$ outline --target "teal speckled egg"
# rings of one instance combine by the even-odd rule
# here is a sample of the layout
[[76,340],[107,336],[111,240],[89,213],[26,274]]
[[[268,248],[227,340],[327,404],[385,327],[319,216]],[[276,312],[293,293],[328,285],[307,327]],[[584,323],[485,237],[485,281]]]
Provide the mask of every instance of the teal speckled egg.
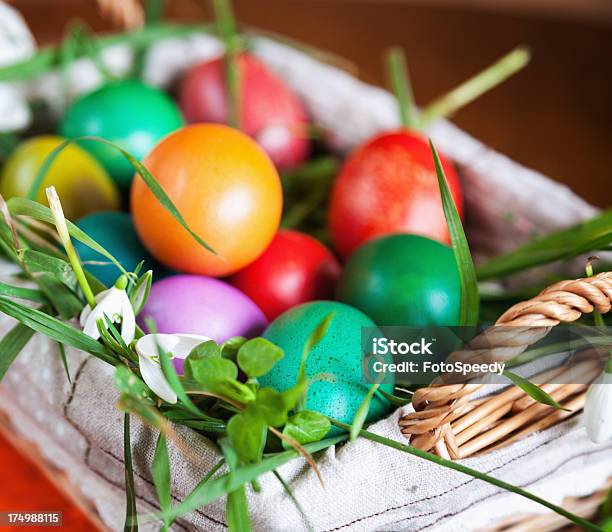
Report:
[[[283,349],[285,356],[273,368],[269,373],[260,379],[261,385],[274,388],[282,391],[290,388],[295,384],[305,343],[317,325],[331,313],[335,313],[327,333],[323,339],[312,351],[307,360],[306,371],[309,378],[321,373],[334,375],[332,383],[329,379],[318,380],[310,385],[306,405],[307,409],[316,411],[350,424],[359,406],[369,389],[369,385],[365,384],[362,377],[362,358],[361,339],[363,327],[375,327],[374,323],[360,311],[342,303],[327,301],[319,301],[300,305],[280,315],[266,330],[263,336]],[[390,405],[380,394],[373,396],[367,421],[369,422],[379,419],[389,410]],[[393,393],[393,385],[386,383],[380,386],[385,392]],[[331,432],[338,433],[338,429]]]
[[[76,225],[115,257],[127,271],[132,271],[140,262],[145,261],[141,273],[151,269],[154,274],[154,279],[159,279],[166,276],[170,273],[167,269],[156,262],[144,247],[137,236],[132,219],[129,214],[121,212],[97,212],[77,220]],[[87,270],[107,286],[112,286],[121,274],[120,270],[105,257],[81,243],[75,240],[74,245]],[[106,264],[90,264],[96,262]]]
[[395,234],[370,241],[357,250],[351,257],[343,270],[337,289],[338,299],[352,305],[366,314],[380,326],[398,326],[421,327],[436,325],[441,326],[459,325],[461,292],[458,268],[452,249],[438,242],[422,236],[407,234]]

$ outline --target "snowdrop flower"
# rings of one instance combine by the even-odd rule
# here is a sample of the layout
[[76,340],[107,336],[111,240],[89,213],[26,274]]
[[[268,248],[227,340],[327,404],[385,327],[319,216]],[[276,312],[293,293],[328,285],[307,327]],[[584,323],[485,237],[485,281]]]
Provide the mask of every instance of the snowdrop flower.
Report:
[[588,392],[584,409],[584,417],[587,433],[590,439],[595,443],[602,443],[612,439],[612,373],[604,371],[593,383]]
[[120,330],[121,336],[126,344],[130,344],[135,336],[136,327],[135,314],[128,296],[125,289],[127,285],[127,277],[122,275],[117,281],[113,287],[100,293],[95,296],[96,305],[93,309],[88,304],[83,310],[80,317],[80,323],[83,328],[83,332],[95,340],[99,340],[100,336],[97,324],[98,320],[102,320],[104,328],[108,328],[106,321],[104,317],[106,315],[112,323],[121,325]]
[[139,357],[140,372],[144,381],[154,393],[168,403],[175,404],[178,399],[165,377],[160,364],[158,346],[173,360],[178,373],[182,373],[183,362],[195,347],[211,339],[204,336],[185,334],[151,334],[140,338],[136,344],[136,351]]

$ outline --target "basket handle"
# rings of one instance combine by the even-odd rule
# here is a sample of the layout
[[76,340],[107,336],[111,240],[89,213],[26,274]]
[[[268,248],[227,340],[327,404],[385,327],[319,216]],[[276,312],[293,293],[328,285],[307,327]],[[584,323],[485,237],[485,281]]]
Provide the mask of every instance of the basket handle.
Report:
[[[516,357],[531,345],[547,335],[551,328],[562,322],[574,322],[583,315],[596,311],[602,314],[608,313],[612,307],[612,272],[605,272],[591,277],[559,282],[549,287],[530,300],[516,304],[506,311],[494,325],[472,340],[466,350],[451,353],[448,361],[478,357],[489,360],[503,361]],[[450,425],[469,401],[470,395],[480,388],[483,384],[445,384],[437,383],[418,390],[414,393],[412,403],[415,411],[400,418],[401,429],[414,447],[427,451],[447,443],[444,452],[455,458],[460,457],[454,445]],[[525,332],[518,336],[511,326],[523,327]]]

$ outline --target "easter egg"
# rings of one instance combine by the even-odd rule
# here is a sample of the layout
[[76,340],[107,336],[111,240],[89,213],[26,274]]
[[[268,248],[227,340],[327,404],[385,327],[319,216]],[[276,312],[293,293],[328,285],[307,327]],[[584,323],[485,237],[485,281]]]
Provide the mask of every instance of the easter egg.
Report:
[[319,299],[329,299],[333,297],[336,281],[340,272],[338,261],[324,245],[314,238],[302,232],[289,230],[280,230],[262,256],[232,277],[230,282],[250,297],[262,310],[270,321],[286,310],[302,303]]
[[[253,55],[244,53],[237,60],[240,77],[240,125],[242,130],[255,139],[270,156],[278,168],[285,169],[299,165],[307,158],[309,148],[307,114],[301,101],[281,80]],[[180,86],[179,93],[180,106],[188,122],[193,123],[201,122],[228,123],[228,93],[226,85],[225,63],[224,58],[217,58],[197,65],[187,72]]]
[[[114,183],[100,164],[88,153],[79,146],[72,144],[63,149],[48,169],[35,198],[40,203],[47,204],[45,189],[50,186],[55,186],[63,207],[65,216],[69,219],[75,219],[92,212],[118,209],[120,200],[118,191]],[[6,199],[13,197],[27,197],[42,165],[51,152],[66,139],[55,136],[45,135],[31,138],[18,146],[5,163],[0,179],[0,193]]]
[[[362,380],[362,327],[376,327],[369,318],[357,309],[338,302],[318,301],[301,305],[282,314],[268,326],[263,336],[284,350],[284,357],[274,366],[270,372],[259,379],[262,386],[272,387],[279,390],[286,390],[295,385],[301,361],[302,352],[309,337],[317,325],[332,312],[333,318],[326,335],[309,354],[306,365],[306,373],[310,379],[321,373],[330,374],[325,380],[318,379],[311,383],[307,394],[306,409],[317,411],[346,423],[351,423],[353,418],[370,387]],[[388,411],[389,403],[377,393],[372,399],[367,421],[375,421]],[[385,392],[393,393],[393,384],[385,383],[380,386]]]
[[131,193],[132,211],[137,231],[144,244],[154,257],[169,268],[189,273],[217,276],[229,275],[241,269],[259,257],[272,241],[279,225],[282,208],[282,192],[279,176],[268,156],[253,140],[243,133],[223,125],[203,124],[187,126],[168,136],[145,158],[144,164],[153,174],[185,219],[189,227],[215,250],[215,254],[201,246],[164,208],[147,187],[140,176],[135,177]]
[[[420,234],[444,243],[451,243],[441,201],[441,197],[432,154],[429,144],[420,134],[406,130],[378,135],[359,148],[350,156],[335,181],[330,199],[329,216],[329,225],[334,248],[345,258],[366,241],[379,236],[396,233]],[[462,213],[462,195],[458,176],[453,167],[447,160],[441,157],[441,161],[451,193],[460,214]]]
[[175,334],[194,334],[209,337],[220,343],[234,336],[254,337],[260,334],[267,325],[267,320],[261,310],[245,295],[237,289],[225,282],[214,278],[194,275],[176,275],[153,283],[149,297],[139,317],[139,321],[146,330],[146,318],[153,319],[158,333]]
[[398,234],[379,238],[369,242],[356,251],[345,266],[338,284],[337,294],[339,299],[361,310],[381,326],[400,326],[421,327],[433,325],[448,326],[458,325],[461,293],[458,270],[452,249],[431,239],[416,235]]
[[[91,214],[77,220],[76,225],[113,255],[127,271],[133,271],[140,262],[144,261],[141,274],[148,270],[153,270],[154,280],[168,274],[167,270],[160,265],[151,257],[138,238],[131,218],[127,213],[119,212],[100,212]],[[74,245],[87,270],[107,286],[112,286],[121,274],[120,270],[105,257],[87,246],[75,240]],[[107,264],[88,264],[88,262],[103,262]]]
[[[59,126],[60,135],[70,138],[85,136],[98,136],[113,142],[140,160],[165,136],[183,125],[183,119],[177,106],[163,91],[136,80],[126,80],[107,84],[94,91],[77,98],[68,108],[64,117]],[[84,140],[79,143],[86,149],[100,162],[120,186],[125,187],[131,183],[134,173],[133,167],[117,149],[103,143]]]

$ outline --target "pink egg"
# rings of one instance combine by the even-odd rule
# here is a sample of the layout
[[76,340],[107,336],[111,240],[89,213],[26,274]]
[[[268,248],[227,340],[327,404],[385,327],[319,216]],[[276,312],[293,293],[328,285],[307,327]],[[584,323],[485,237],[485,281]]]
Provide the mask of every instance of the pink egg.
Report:
[[234,336],[254,337],[260,335],[267,325],[267,321],[263,313],[251,299],[234,287],[220,280],[210,277],[194,275],[177,275],[155,282],[152,287],[149,298],[138,319],[143,329],[148,330],[145,321],[150,318],[154,321],[157,332],[169,334],[195,334],[209,337],[220,343]]
[[[238,62],[241,77],[240,120],[243,131],[253,137],[268,154],[279,169],[291,168],[300,164],[307,158],[310,148],[310,142],[308,136],[308,117],[303,104],[284,82],[253,55],[245,53],[239,57]],[[225,77],[225,63],[222,57],[196,65],[186,73],[179,90],[179,100],[182,111],[188,123],[210,122],[228,124],[228,107]]]

